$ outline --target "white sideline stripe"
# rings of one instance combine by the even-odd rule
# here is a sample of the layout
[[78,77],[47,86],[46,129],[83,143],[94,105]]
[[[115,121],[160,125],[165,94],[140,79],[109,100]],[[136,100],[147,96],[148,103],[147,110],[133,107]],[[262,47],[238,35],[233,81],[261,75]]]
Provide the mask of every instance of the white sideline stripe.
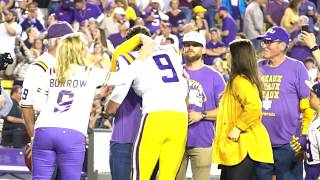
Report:
[[3,171],[24,171],[29,172],[29,169],[25,166],[8,166],[0,165],[0,170]]

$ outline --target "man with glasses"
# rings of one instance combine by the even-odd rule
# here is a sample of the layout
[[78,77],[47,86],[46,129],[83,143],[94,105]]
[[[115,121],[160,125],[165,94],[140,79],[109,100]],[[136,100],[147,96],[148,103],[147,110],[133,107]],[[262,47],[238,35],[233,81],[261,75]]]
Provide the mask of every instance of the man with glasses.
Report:
[[178,180],[184,180],[185,178],[188,161],[190,160],[192,169],[193,177],[194,180],[202,180],[209,179],[212,158],[212,144],[214,136],[214,121],[217,114],[217,109],[221,94],[225,87],[225,82],[222,76],[219,72],[204,64],[203,63],[202,55],[205,50],[206,40],[204,36],[200,33],[195,31],[190,32],[185,34],[183,38],[183,49],[182,51],[186,61],[186,65],[185,68],[190,78],[189,80],[188,117],[189,126],[188,127],[188,135],[186,148],[180,168],[176,178]]
[[[275,174],[278,180],[299,180],[303,179],[303,166],[302,161],[295,158],[296,150],[290,146],[290,142],[293,144],[298,144],[303,149],[305,145],[307,131],[313,115],[309,102],[310,91],[304,81],[308,80],[308,74],[306,69],[300,61],[287,57],[286,52],[289,41],[289,35],[282,27],[274,26],[263,35],[257,38],[262,40],[261,44],[263,51],[264,59],[259,62],[259,67],[262,74],[261,78],[264,85],[262,113],[263,111],[262,121],[268,131],[272,145],[275,164],[258,163],[256,167],[256,175],[257,179],[266,180],[270,180],[272,175]],[[302,126],[300,126],[300,114],[302,114]]]

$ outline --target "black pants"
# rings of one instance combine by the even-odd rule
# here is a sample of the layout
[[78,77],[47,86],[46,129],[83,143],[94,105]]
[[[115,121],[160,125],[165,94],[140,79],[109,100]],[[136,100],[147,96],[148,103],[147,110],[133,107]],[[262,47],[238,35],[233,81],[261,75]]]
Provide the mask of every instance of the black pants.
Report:
[[27,144],[29,140],[28,135],[26,131],[25,127],[20,127],[22,128],[17,127],[19,128],[11,129],[3,129],[2,133],[2,137],[1,144],[2,145],[6,147],[22,148],[23,147]]
[[219,165],[222,171],[221,172],[220,180],[250,180],[252,177],[256,163],[256,161],[254,161],[247,155],[245,159],[239,164],[238,165],[230,166]]

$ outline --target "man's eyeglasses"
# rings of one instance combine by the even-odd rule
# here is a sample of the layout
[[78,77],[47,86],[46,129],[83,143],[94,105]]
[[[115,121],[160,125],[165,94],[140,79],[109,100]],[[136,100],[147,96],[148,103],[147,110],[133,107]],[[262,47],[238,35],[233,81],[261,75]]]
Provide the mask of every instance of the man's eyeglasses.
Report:
[[278,40],[265,40],[261,41],[261,43],[262,47],[264,45],[269,45],[276,42],[282,42]]
[[183,47],[191,47],[189,46],[196,47],[203,47],[203,45],[199,43],[195,42],[183,42]]

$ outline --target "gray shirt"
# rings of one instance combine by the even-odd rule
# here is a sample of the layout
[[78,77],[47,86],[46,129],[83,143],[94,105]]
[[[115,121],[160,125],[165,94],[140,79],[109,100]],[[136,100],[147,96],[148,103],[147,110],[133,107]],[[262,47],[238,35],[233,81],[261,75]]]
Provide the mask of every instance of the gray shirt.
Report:
[[248,39],[254,39],[256,38],[263,33],[263,24],[264,22],[263,13],[261,9],[259,4],[254,1],[250,3],[246,9],[244,19],[244,32],[246,35]]

